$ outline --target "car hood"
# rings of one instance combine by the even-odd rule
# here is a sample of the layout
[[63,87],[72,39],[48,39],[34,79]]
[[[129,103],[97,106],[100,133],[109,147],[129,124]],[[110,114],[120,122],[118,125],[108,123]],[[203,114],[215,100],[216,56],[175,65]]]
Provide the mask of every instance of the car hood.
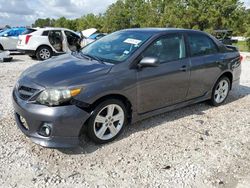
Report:
[[76,55],[69,54],[65,54],[37,64],[29,68],[21,74],[20,81],[24,80],[25,82],[30,81],[35,83],[43,87],[49,88],[50,87],[68,87],[83,84],[86,80],[90,79],[94,79],[100,76],[108,73],[113,65],[111,64],[103,64],[99,62],[95,61],[91,61],[84,58],[81,58]]
[[97,29],[95,28],[91,28],[89,29],[88,29],[81,31],[82,35],[87,38],[89,37],[97,31]]

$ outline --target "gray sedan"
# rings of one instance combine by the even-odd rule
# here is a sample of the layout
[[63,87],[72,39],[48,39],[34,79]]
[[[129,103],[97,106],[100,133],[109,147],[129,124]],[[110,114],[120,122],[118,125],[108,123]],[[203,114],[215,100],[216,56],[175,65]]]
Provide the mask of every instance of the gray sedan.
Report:
[[77,52],[60,56],[38,64],[26,70],[20,77],[13,91],[13,102],[17,124],[23,133],[29,137],[36,143],[46,147],[71,147],[79,145],[79,137],[84,131],[95,143],[104,143],[114,140],[122,131],[126,124],[135,122],[154,115],[199,102],[209,100],[212,105],[217,106],[223,104],[234,84],[239,83],[241,71],[241,58],[237,49],[231,46],[226,46],[213,37],[206,33],[192,30],[178,29],[146,28],[144,29],[130,29],[118,31],[104,37]]

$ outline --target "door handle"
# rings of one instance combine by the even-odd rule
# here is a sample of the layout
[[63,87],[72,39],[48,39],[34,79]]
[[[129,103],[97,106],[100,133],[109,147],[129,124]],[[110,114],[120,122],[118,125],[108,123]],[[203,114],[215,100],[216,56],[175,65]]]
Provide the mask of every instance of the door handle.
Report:
[[181,71],[186,72],[187,71],[187,67],[188,66],[184,65],[180,68],[178,69]]

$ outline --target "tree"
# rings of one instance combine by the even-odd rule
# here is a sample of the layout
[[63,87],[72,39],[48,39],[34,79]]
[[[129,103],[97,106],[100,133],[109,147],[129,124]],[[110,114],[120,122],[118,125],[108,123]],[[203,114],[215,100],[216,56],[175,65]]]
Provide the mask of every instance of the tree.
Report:
[[122,29],[131,27],[130,26],[130,19],[128,15],[128,11],[125,6],[125,4],[122,0],[118,0],[117,2],[109,6],[109,7],[104,15],[104,25],[102,30],[106,31],[107,32],[111,32]]
[[40,18],[36,20],[34,24],[32,24],[32,27],[50,27],[54,25],[55,20],[53,19],[48,18],[44,19],[40,19]]
[[96,29],[101,30],[103,26],[103,20],[102,15],[87,14],[87,15],[80,17],[82,18],[77,19],[77,30],[80,31],[81,31],[88,28],[98,28]]
[[51,26],[64,27],[79,31],[93,27],[103,32],[111,32],[125,28],[138,27],[175,27],[204,30],[211,32],[216,29],[232,29],[237,34],[243,34],[249,31],[250,23],[249,13],[244,7],[240,0],[216,0],[218,1],[210,0],[117,0],[116,2],[110,5],[104,14],[95,15],[93,14],[88,14],[76,19],[69,20],[64,17],[55,20],[47,18],[48,19],[39,19],[35,21],[34,26],[42,27],[45,26]]

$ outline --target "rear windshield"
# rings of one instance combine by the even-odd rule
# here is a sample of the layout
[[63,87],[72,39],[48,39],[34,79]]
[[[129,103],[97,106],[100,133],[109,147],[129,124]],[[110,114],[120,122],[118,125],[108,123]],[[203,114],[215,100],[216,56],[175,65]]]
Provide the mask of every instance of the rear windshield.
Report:
[[21,34],[23,35],[29,34],[36,31],[36,29],[28,29]]

